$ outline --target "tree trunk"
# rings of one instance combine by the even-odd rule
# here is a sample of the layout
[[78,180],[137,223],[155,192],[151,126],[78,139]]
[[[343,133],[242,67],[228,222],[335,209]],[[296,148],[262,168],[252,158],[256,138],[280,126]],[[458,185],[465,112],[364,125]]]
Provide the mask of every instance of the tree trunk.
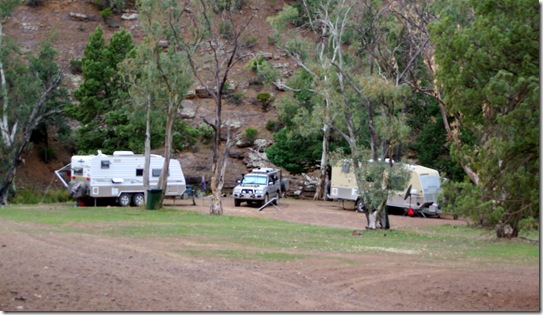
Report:
[[17,165],[18,165],[18,159],[14,158],[16,159],[12,159],[12,164],[8,170],[1,187],[0,190],[0,205],[8,205],[9,189],[15,177]]
[[326,186],[326,181],[327,175],[326,173],[328,161],[328,153],[330,130],[330,126],[325,123],[323,127],[323,132],[322,151],[320,167],[320,172],[317,185],[315,194],[313,198],[315,200],[322,199],[327,200],[327,193],[325,188]]
[[11,162],[3,182],[0,187],[0,202],[7,206],[7,202],[9,189],[15,179],[16,169],[19,163],[21,155],[28,144],[30,140],[32,133],[40,123],[47,117],[60,112],[60,110],[53,110],[43,113],[41,113],[47,101],[49,96],[60,84],[62,77],[63,76],[59,75],[49,83],[36,102],[33,108],[27,123],[24,127],[24,131],[21,139],[17,142],[13,142],[11,146],[7,146],[7,150],[11,156]]
[[150,115],[151,109],[151,98],[149,94],[147,101],[147,110],[146,125],[146,129],[144,149],[145,158],[144,165],[143,179],[144,189],[144,197],[145,203],[147,203],[148,193],[147,193],[150,186],[149,173],[150,175],[150,162],[151,140]]
[[222,215],[223,213],[221,198],[221,194],[222,194],[220,185],[221,169],[219,166],[219,156],[220,136],[220,132],[222,121],[221,117],[222,109],[222,105],[221,96],[219,92],[216,101],[216,114],[214,127],[215,135],[214,139],[213,156],[212,175],[211,180],[212,200],[210,210],[210,214],[215,215]]
[[[444,126],[446,130],[449,141],[454,142],[461,143],[459,137],[456,132],[452,130],[448,121],[444,102],[442,100],[439,91],[436,91],[434,96],[438,101],[439,106],[442,119]],[[463,162],[460,162],[460,164],[466,174],[475,185],[479,185],[480,180],[478,175],[471,167],[467,165]]]
[[171,155],[172,131],[173,125],[175,117],[175,109],[178,107],[173,104],[170,104],[166,124],[165,133],[164,156],[164,162],[162,170],[159,179],[159,187],[162,191],[161,197],[158,206],[159,209],[162,208],[163,203],[165,194],[167,189],[167,181],[169,170],[169,166]]

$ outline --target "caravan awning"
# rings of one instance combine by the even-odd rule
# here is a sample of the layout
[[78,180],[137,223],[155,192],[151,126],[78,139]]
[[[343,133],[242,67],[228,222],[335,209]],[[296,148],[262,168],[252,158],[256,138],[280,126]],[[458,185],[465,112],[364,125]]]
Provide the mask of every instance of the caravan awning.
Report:
[[55,171],[55,173],[57,177],[63,184],[67,189],[69,186],[63,177],[63,175],[65,175],[69,172],[71,171],[71,162],[60,169]]

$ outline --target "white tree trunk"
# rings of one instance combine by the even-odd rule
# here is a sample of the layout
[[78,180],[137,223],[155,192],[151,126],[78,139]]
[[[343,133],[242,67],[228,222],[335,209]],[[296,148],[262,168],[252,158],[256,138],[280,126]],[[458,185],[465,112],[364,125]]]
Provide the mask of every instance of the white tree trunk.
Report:
[[146,125],[146,129],[144,149],[145,158],[144,165],[143,181],[144,187],[144,195],[145,203],[147,203],[147,199],[148,197],[147,192],[150,187],[150,182],[149,178],[150,170],[150,162],[151,140],[150,142],[151,136],[150,120],[151,104],[151,98],[149,94],[147,101],[147,110]]
[[[13,144],[15,135],[17,130],[17,122],[14,123],[11,132],[9,129],[9,116],[8,118],[9,110],[9,104],[7,82],[5,75],[4,66],[2,61],[0,59],[0,90],[1,100],[3,104],[2,111],[2,118],[0,121],[0,132],[2,136],[2,140],[6,147],[11,148]],[[2,47],[2,37],[3,39],[2,23],[0,23],[0,47]]]

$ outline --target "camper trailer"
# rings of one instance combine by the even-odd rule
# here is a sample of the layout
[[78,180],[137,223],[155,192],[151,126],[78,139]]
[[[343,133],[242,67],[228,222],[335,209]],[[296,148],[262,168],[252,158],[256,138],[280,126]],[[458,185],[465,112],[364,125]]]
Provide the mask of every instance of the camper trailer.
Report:
[[[119,206],[141,206],[144,202],[144,196],[143,173],[145,161],[145,156],[141,154],[135,154],[130,151],[116,151],[111,155],[104,154],[99,150],[97,155],[76,155],[71,157],[71,163],[56,171],[55,174],[68,190],[71,196],[86,203],[94,201],[98,198],[116,198]],[[169,197],[181,196],[184,192],[186,187],[185,178],[178,160],[171,159],[169,165],[169,173],[167,179],[167,186],[164,196]],[[149,174],[150,188],[158,188],[158,180],[163,167],[164,157],[158,155],[150,154],[150,170]]]
[[[400,164],[410,170],[410,178],[403,191],[392,191],[389,195],[387,202],[387,207],[396,207],[405,209],[406,211],[410,208],[417,213],[424,215],[439,215],[441,212],[436,202],[440,192],[440,177],[438,171],[433,169],[418,165],[404,164]],[[357,211],[361,211],[359,200],[358,188],[353,168],[350,161],[344,160],[332,166],[331,180],[329,198],[337,200],[349,200],[354,201],[357,205]]]

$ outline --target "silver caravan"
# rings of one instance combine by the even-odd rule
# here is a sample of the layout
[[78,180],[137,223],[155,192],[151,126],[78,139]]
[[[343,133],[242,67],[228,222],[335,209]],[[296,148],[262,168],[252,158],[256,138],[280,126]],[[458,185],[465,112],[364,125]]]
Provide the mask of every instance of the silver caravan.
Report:
[[[426,215],[439,215],[441,211],[436,203],[441,189],[439,171],[419,165],[401,164],[410,171],[410,178],[403,191],[392,191],[387,200],[387,206],[402,208],[406,210],[411,208],[416,212]],[[357,184],[353,169],[350,161],[345,160],[332,167],[331,181],[329,198],[339,200],[349,200],[358,202],[359,197]]]
[[[112,156],[104,154],[100,151],[95,155],[76,155],[71,157],[71,163],[54,172],[69,191],[70,195],[83,202],[96,201],[96,198],[117,198],[117,203],[121,206],[141,206],[144,202],[144,194],[143,175],[145,156],[141,154],[135,154],[130,151],[115,151]],[[186,186],[185,178],[178,160],[172,159],[170,161],[165,196],[169,197],[180,196],[184,193]],[[158,181],[164,162],[164,157],[157,155],[151,154],[149,178],[151,188],[158,187]]]

